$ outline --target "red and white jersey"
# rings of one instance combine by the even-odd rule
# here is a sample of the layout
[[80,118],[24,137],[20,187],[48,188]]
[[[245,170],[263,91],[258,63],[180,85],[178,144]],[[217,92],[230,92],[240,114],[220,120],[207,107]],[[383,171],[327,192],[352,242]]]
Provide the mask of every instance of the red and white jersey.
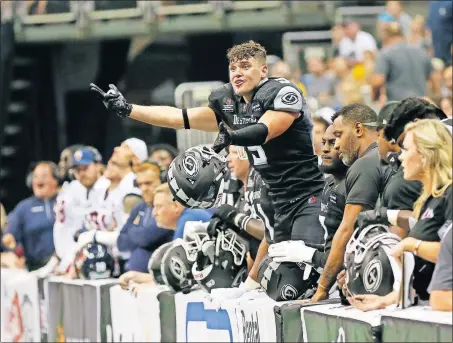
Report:
[[68,184],[62,189],[57,197],[54,208],[55,216],[55,223],[53,228],[55,249],[57,256],[62,259],[75,248],[75,242],[73,237],[77,230],[81,229],[84,225],[84,221],[87,215],[93,207],[93,202],[96,202],[108,187],[109,183],[105,181],[105,178],[100,178],[91,189],[88,189],[79,182],[75,180]]

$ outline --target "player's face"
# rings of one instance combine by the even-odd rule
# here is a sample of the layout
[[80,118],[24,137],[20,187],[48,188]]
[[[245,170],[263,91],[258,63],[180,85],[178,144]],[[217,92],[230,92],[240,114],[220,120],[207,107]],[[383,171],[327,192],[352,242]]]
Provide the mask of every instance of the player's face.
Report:
[[75,175],[77,180],[84,186],[88,188],[91,188],[97,180],[99,176],[99,170],[98,166],[94,163],[84,166],[79,166],[75,167]]
[[327,173],[335,173],[345,169],[345,166],[339,157],[340,155],[338,148],[335,146],[336,138],[334,134],[334,129],[332,124],[326,130],[322,138],[322,150],[321,157],[322,161],[321,168],[322,172]]
[[232,172],[239,180],[243,180],[247,177],[249,170],[250,165],[248,160],[246,159],[240,159],[239,156],[238,150],[239,148],[233,145],[230,145],[229,150],[227,157],[228,166]]
[[65,178],[67,175],[69,170],[72,166],[72,155],[70,150],[66,149],[62,151],[60,156],[60,160],[58,164],[59,174],[61,178]]
[[140,172],[136,174],[136,182],[142,193],[142,198],[148,205],[152,206],[153,204],[154,196],[156,187],[161,184],[159,175],[152,169],[145,170],[147,171]]
[[167,170],[172,161],[172,157],[170,153],[167,151],[163,149],[161,150],[157,150],[152,153],[150,157],[150,159],[154,160],[155,161],[161,166],[165,167]]
[[379,155],[382,162],[388,163],[387,158],[388,154],[392,151],[391,148],[391,144],[384,136],[384,130],[383,129],[379,130],[377,142]]
[[[252,95],[254,90],[258,85],[260,81],[266,77],[267,75],[268,68],[266,64],[257,59],[252,57],[248,59],[244,59],[230,63],[229,68],[229,78],[233,88],[234,92],[238,95],[247,97]],[[251,99],[245,99],[249,101]]]
[[322,154],[323,145],[322,140],[324,134],[326,130],[326,125],[323,123],[318,121],[314,121],[313,132],[313,142],[314,150],[316,155],[319,156]]
[[357,160],[359,151],[358,140],[353,131],[354,127],[351,124],[344,121],[342,116],[338,116],[335,120],[333,124],[334,129],[334,133],[336,140],[335,147],[339,150],[340,154],[340,158],[346,166],[350,166]]
[[155,194],[153,204],[153,216],[155,217],[156,223],[160,228],[169,229],[175,230],[178,217],[176,213],[176,205],[171,199],[170,195],[163,192],[158,192],[160,193]]
[[421,181],[424,173],[422,158],[417,148],[412,132],[408,132],[405,137],[403,143],[402,152],[400,156],[404,173],[404,179],[409,180],[416,180]]
[[42,199],[51,198],[56,193],[57,189],[57,182],[52,174],[52,170],[50,166],[46,164],[40,164],[35,167],[33,173],[32,186],[33,192],[35,196]]
[[114,152],[112,156],[112,158],[117,164],[123,168],[125,168],[129,166],[132,161],[134,154],[126,143],[122,143],[121,145],[114,148]]
[[114,160],[110,159],[104,172],[104,176],[108,179],[112,181],[120,181],[121,179],[121,170],[120,166],[117,165]]

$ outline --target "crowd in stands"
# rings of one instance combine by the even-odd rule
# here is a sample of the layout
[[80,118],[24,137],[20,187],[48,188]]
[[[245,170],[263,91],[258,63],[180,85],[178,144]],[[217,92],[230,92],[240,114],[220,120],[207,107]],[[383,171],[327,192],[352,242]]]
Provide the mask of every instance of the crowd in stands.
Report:
[[[71,146],[62,151],[59,163],[40,161],[34,165],[28,178],[33,195],[19,203],[7,217],[2,213],[1,267],[25,268],[42,276],[53,273],[72,278],[78,277],[73,261],[80,250],[94,240],[110,248],[116,263],[115,275],[126,289],[132,284],[152,284],[156,282],[148,271],[153,252],[169,242],[184,238],[187,222],[212,222],[211,216],[245,232],[250,243],[248,257],[249,278],[253,272],[253,260],[264,257],[259,251],[265,244],[270,256],[280,262],[306,263],[321,273],[313,301],[325,299],[336,280],[345,302],[364,311],[383,308],[398,303],[400,281],[396,278],[392,288],[381,294],[351,284],[352,271],[347,270],[329,275],[322,270],[343,270],[345,256],[353,249],[357,255],[361,238],[352,235],[356,228],[363,230],[377,224],[386,226],[398,244],[386,244],[390,269],[398,269],[393,264],[406,252],[415,262],[413,287],[420,305],[429,300],[433,310],[452,311],[452,152],[452,97],[451,34],[449,45],[437,35],[441,30],[439,16],[447,16],[435,3],[427,20],[420,16],[409,17],[400,1],[387,1],[387,11],[378,17],[378,38],[362,30],[357,22],[350,21],[331,28],[335,55],[327,60],[317,57],[307,60],[307,70],[295,72],[283,59],[270,64],[269,76],[287,78],[302,89],[307,98],[312,98],[313,144],[325,182],[320,214],[329,234],[323,249],[309,247],[297,241],[275,243],[264,237],[264,230],[255,230],[251,224],[262,219],[245,204],[252,193],[252,202],[260,198],[264,189],[248,191],[251,182],[262,183],[261,179],[250,176],[253,171],[240,147],[231,145],[227,150],[228,172],[224,188],[230,201],[212,210],[186,208],[174,200],[166,177],[169,166],[179,153],[175,148],[164,144],[149,147],[139,138],[129,138],[116,147],[106,165],[96,148],[82,145]],[[252,288],[260,287],[255,277],[254,282]],[[451,1],[444,9],[451,12]],[[380,50],[376,38],[383,43]]]

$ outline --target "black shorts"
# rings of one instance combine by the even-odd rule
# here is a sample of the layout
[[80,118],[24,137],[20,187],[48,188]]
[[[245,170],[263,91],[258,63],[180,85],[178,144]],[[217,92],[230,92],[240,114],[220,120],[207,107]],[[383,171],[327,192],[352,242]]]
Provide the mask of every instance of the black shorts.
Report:
[[319,220],[320,208],[320,193],[318,196],[314,196],[297,203],[290,210],[285,213],[279,214],[277,210],[275,214],[274,235],[274,240],[276,243],[288,240],[303,240],[307,245],[319,249],[323,249],[325,242],[325,232]]

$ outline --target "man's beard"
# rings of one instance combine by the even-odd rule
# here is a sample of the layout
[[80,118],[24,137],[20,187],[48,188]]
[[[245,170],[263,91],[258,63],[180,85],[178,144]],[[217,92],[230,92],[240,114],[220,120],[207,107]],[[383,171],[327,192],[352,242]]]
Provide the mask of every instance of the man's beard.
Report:
[[345,174],[349,167],[345,165],[340,158],[337,157],[332,159],[332,164],[330,165],[325,165],[321,164],[319,167],[320,171],[325,174],[340,175],[340,176]]
[[358,152],[359,150],[357,146],[357,139],[351,134],[350,134],[347,139],[347,147],[346,151],[342,152],[341,153],[341,159],[344,164],[349,167],[358,159]]

